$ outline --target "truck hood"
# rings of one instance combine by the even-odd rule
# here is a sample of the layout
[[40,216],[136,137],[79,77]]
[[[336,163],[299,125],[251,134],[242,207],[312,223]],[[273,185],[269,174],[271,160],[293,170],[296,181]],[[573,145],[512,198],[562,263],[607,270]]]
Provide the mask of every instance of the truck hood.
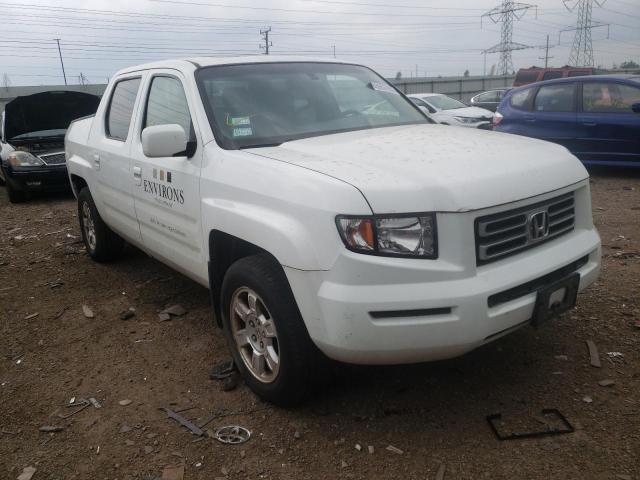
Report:
[[[30,95],[17,97],[6,104],[4,113],[3,138],[10,142],[13,138],[33,132],[44,132],[50,135],[52,131],[61,130],[66,130],[72,121],[80,117],[95,114],[101,97],[83,92],[65,91],[48,91]],[[64,137],[64,132],[60,135]]]
[[435,211],[446,212],[467,211],[499,205],[531,197],[565,187],[588,178],[588,174],[580,162],[564,148],[555,144],[510,134],[438,125],[416,125],[355,131],[291,141],[278,146],[246,149],[251,153],[296,165],[322,173],[349,183],[361,191],[369,203],[374,213],[401,213]]

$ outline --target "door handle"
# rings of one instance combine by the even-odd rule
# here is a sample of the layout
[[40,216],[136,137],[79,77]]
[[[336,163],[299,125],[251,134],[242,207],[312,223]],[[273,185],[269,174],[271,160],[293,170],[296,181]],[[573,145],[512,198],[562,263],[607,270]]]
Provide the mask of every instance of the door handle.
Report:
[[135,180],[136,184],[136,185],[140,185],[142,180],[142,171],[140,167],[138,166],[134,166],[133,169],[133,176]]
[[96,170],[100,170],[100,161],[101,163],[100,155],[96,153],[94,153],[93,156],[93,161],[96,167]]
[[525,121],[526,121],[531,123],[536,122],[536,118],[534,117],[524,117]]
[[585,122],[583,122],[583,124],[584,126],[593,127],[597,126],[597,123]]

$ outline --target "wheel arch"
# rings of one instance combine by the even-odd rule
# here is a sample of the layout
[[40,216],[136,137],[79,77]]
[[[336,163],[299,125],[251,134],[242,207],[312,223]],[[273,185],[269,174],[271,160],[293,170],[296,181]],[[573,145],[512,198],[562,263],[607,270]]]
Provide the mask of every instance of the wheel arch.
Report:
[[270,257],[274,264],[282,268],[280,263],[275,256],[266,250],[252,243],[238,237],[219,230],[210,230],[208,239],[209,249],[208,271],[209,279],[209,288],[215,323],[218,327],[222,328],[221,305],[221,293],[223,280],[226,273],[230,266],[239,259],[258,254],[264,254]]
[[76,174],[71,174],[70,177],[72,189],[73,192],[75,197],[77,198],[81,190],[86,187],[88,188],[88,184],[84,178]]

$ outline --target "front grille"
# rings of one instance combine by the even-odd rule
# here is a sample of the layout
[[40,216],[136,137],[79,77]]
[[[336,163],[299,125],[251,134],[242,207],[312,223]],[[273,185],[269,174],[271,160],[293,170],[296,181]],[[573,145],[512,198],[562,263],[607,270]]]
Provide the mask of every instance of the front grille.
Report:
[[64,164],[66,161],[65,153],[53,153],[55,154],[49,154],[41,155],[38,157],[46,163],[44,164],[51,165],[55,165]]
[[476,257],[478,265],[485,264],[543,243],[551,239],[574,230],[575,210],[574,192],[564,195],[531,205],[498,213],[476,219],[475,225],[476,247]]

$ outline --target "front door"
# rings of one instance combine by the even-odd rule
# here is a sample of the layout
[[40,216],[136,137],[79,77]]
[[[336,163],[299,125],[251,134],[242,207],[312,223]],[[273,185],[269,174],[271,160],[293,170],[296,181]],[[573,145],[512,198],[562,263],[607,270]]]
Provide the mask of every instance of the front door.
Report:
[[541,86],[536,94],[533,104],[533,111],[524,114],[524,124],[528,135],[533,137],[563,145],[571,151],[575,151],[578,130],[576,120],[576,83],[554,83]]
[[121,235],[131,241],[139,243],[141,238],[132,195],[133,183],[129,175],[131,167],[130,155],[133,117],[138,108],[140,97],[139,92],[142,78],[139,74],[129,77],[124,77],[116,83],[110,91],[106,93],[110,97],[104,114],[105,122],[98,121],[101,116],[97,114],[88,143],[92,148],[88,159],[94,169],[97,193],[94,197],[100,214],[110,226]]
[[[148,250],[176,269],[203,283],[208,280],[207,265],[202,243],[199,184],[202,152],[202,143],[197,133],[198,129],[190,112],[189,104],[195,101],[187,97],[183,79],[179,72],[171,70],[153,72],[143,86],[143,104],[136,124],[131,153],[134,162],[129,176],[134,179],[135,208],[141,231],[143,243]],[[189,158],[186,153],[171,157],[155,158],[146,157],[142,149],[141,134],[147,126],[174,124],[182,126],[192,142],[197,142],[197,147]]]
[[633,113],[632,104],[640,102],[640,88],[625,83],[608,80],[586,81],[582,87],[582,108],[578,115],[578,123],[582,128],[578,155],[582,160],[601,162],[640,162],[640,113]]

